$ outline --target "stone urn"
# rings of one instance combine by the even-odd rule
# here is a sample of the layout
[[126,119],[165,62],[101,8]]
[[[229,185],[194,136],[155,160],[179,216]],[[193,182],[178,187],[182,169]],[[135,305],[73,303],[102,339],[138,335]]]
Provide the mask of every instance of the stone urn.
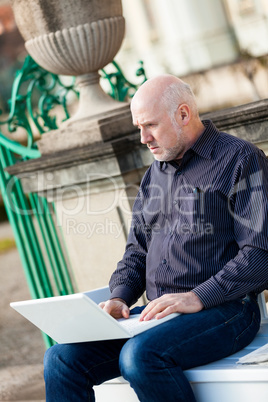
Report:
[[[38,64],[47,70],[56,74],[76,76],[80,96],[78,109],[75,115],[60,127],[61,135],[59,140],[54,132],[52,149],[49,145],[51,132],[44,134],[38,144],[39,149],[43,154],[67,148],[71,148],[102,140],[107,140],[132,130],[131,118],[128,105],[116,101],[104,92],[99,84],[99,76],[98,71],[112,61],[120,47],[124,36],[125,22],[122,13],[121,0],[11,0],[17,26],[25,40],[25,46],[28,52]],[[64,133],[68,136],[63,142],[61,137]]]

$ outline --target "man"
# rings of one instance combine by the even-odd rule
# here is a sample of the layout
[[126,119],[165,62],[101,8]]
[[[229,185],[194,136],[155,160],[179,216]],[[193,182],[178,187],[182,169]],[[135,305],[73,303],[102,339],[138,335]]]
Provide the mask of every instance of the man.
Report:
[[257,294],[267,286],[268,247],[267,222],[268,167],[265,155],[252,144],[218,131],[211,121],[200,121],[194,97],[189,86],[179,79],[169,75],[163,75],[149,80],[140,87],[131,103],[133,122],[140,130],[141,142],[147,145],[155,159],[143,178],[133,209],[133,219],[125,253],[110,281],[111,299],[100,304],[102,308],[114,317],[129,317],[129,308],[145,291],[150,303],[141,311],[141,320],[159,319],[174,312],[182,313],[176,317],[131,339],[54,346],[47,351],[45,358],[45,374],[47,401],[94,401],[93,386],[120,375],[129,381],[141,402],[183,401],[192,402],[195,398],[190,385],[183,374],[184,370],[220,359],[243,348],[253,340],[259,328],[260,314],[256,300]]

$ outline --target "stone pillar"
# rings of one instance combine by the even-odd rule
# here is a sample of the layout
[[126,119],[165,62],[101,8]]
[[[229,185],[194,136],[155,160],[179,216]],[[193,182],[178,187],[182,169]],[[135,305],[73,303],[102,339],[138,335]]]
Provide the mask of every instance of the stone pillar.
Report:
[[172,1],[172,7],[168,7],[165,3],[165,0],[155,0],[151,2],[152,4],[152,10],[155,15],[155,20],[159,22],[158,26],[161,33],[160,37],[163,44],[162,48],[162,52],[167,61],[166,63],[173,72],[175,74],[180,76],[186,74],[190,71],[198,71],[208,69],[214,66],[223,63],[234,62],[237,58],[237,51],[221,0],[206,0]]
[[231,24],[234,28],[235,35],[243,56],[246,58],[250,57],[258,57],[267,55],[268,51],[267,36],[268,38],[268,26],[267,22],[268,16],[268,4],[266,0],[224,0]]
[[[146,60],[146,71],[148,76],[152,76],[157,74],[165,73],[165,70],[158,64],[157,59],[157,50],[155,47],[151,37],[150,26],[148,18],[146,12],[145,5],[143,0],[134,0],[136,1],[123,0],[124,15],[126,19],[128,28],[128,39],[131,44],[131,47],[135,49],[135,52],[140,60]],[[137,27],[137,20],[138,22],[138,30]],[[136,59],[132,62],[135,63]]]

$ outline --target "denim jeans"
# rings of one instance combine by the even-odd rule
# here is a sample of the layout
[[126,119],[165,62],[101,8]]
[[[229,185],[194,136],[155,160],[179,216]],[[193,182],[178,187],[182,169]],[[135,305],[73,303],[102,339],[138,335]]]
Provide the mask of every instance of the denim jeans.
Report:
[[130,382],[140,401],[145,402],[177,402],[181,401],[190,402],[195,401],[195,397],[183,371],[201,365],[223,358],[236,352],[248,345],[254,338],[260,326],[260,312],[255,298],[248,297],[228,302],[218,306],[192,314],[183,314],[171,320],[138,335],[130,339],[56,345],[47,350],[44,360],[44,372],[46,387],[46,402],[81,401],[95,401],[93,386],[121,375]]

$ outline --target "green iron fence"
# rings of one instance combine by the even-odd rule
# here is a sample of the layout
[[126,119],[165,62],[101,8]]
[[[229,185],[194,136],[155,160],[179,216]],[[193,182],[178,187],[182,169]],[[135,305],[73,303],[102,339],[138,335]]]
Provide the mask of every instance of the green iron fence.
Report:
[[[21,70],[17,71],[13,85],[9,106],[10,112],[7,119],[0,121],[0,126],[12,135],[19,128],[23,129],[26,138],[25,146],[9,138],[0,131],[0,188],[8,218],[12,227],[29,289],[32,298],[50,297],[56,295],[66,295],[74,292],[73,280],[71,269],[61,233],[57,225],[57,219],[54,205],[35,193],[25,194],[19,179],[12,176],[5,169],[19,161],[37,158],[41,156],[35,142],[36,133],[40,135],[58,127],[57,118],[54,110],[56,105],[61,107],[65,119],[69,119],[68,101],[72,96],[79,97],[72,77],[67,85],[64,78],[48,72],[35,63],[31,57],[27,56]],[[101,77],[109,83],[109,94],[116,99],[122,101],[134,94],[138,87],[126,79],[117,63],[113,62],[113,70],[110,74],[105,70],[101,70]],[[142,77],[142,83],[147,79],[141,62],[140,67],[135,74]],[[44,340],[47,347],[53,345],[53,341],[43,333]]]

